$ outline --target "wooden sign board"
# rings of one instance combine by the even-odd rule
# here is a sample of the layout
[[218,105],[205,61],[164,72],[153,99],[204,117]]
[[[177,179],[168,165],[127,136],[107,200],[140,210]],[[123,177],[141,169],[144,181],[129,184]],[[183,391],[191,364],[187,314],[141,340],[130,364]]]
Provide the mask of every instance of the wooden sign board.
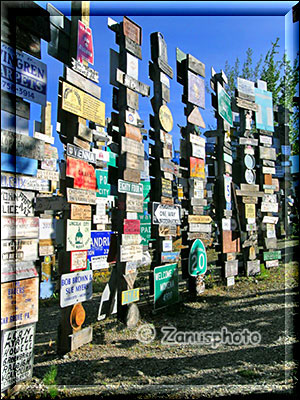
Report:
[[254,218],[256,217],[255,204],[245,204],[245,217],[248,218]]
[[123,29],[123,34],[127,37],[129,38],[136,43],[136,44],[141,45],[142,37],[142,31],[141,27],[127,17],[124,16],[123,19],[123,25],[122,23]]
[[225,278],[238,275],[238,260],[234,260],[230,261],[226,261],[225,264]]
[[34,261],[38,259],[38,239],[14,239],[6,240],[2,239],[1,242],[1,264],[2,266],[8,263],[14,262],[14,263],[26,261]]
[[222,241],[223,247],[222,249],[223,253],[235,253],[240,251],[240,242],[239,238],[232,240],[232,231],[222,231]]
[[138,127],[125,123],[125,137],[129,138],[138,142],[142,142],[142,137],[140,129]]
[[172,188],[172,182],[169,180],[162,178],[161,179],[161,195],[165,197],[171,198],[173,197]]
[[205,77],[205,65],[193,56],[191,54],[187,54],[187,68],[191,71],[192,71],[196,74],[198,74],[202,76],[203,77]]
[[135,140],[128,138],[122,136],[121,141],[121,153],[125,153],[126,152],[139,156],[144,157],[144,147],[143,143],[140,143]]
[[202,232],[211,233],[212,229],[212,226],[209,224],[203,223],[205,224],[199,223],[189,223],[189,231],[192,232]]
[[259,137],[260,143],[262,143],[268,145],[272,145],[273,141],[272,137],[271,136],[267,136],[261,135]]
[[276,161],[276,150],[275,148],[271,148],[260,146],[259,147],[259,158],[261,159],[272,160]]
[[43,192],[48,192],[50,189],[50,182],[47,180],[40,180],[35,177],[17,174],[11,174],[1,171],[1,187],[11,188],[16,189],[29,190]]
[[247,261],[246,274],[248,276],[255,275],[260,273],[260,261],[258,260],[255,260],[251,261]]
[[120,262],[135,261],[139,260],[142,258],[143,254],[143,245],[139,245],[121,245],[120,248]]
[[44,170],[38,169],[37,172],[36,177],[41,180],[49,180],[58,182],[60,178],[59,177],[59,172],[55,171],[48,170]]
[[18,238],[16,239],[29,238],[38,238],[39,234],[39,217],[21,217],[9,216],[5,216],[1,218],[1,239],[11,239]]
[[142,171],[144,167],[144,157],[133,154],[127,152],[119,158],[119,165],[132,170],[136,170],[136,172],[141,173],[138,171]]
[[133,235],[127,234],[122,234],[122,245],[127,246],[134,245],[138,245],[140,244],[142,239],[140,234],[131,234]]
[[166,237],[170,236],[175,237],[177,236],[177,230],[176,225],[170,225],[160,224],[158,228],[159,232],[159,236],[162,237]]
[[279,261],[277,260],[269,260],[265,261],[265,264],[266,268],[277,267],[279,266]]
[[258,139],[249,138],[241,137],[239,139],[239,144],[242,145],[258,146]]
[[68,220],[67,219],[66,242],[66,251],[83,250],[90,250],[91,228],[91,221]]
[[77,60],[73,58],[71,60],[72,65],[72,69],[77,72],[89,79],[97,83],[99,83],[99,81],[98,72],[89,67],[78,60]]
[[73,143],[77,146],[85,150],[90,151],[90,143],[86,142],[86,141],[81,139],[78,137],[74,136],[73,139]]
[[190,142],[194,144],[202,147],[205,148],[205,143],[206,145],[205,138],[198,136],[194,134],[190,134],[189,139],[190,137]]
[[123,177],[125,181],[135,182],[136,183],[140,183],[141,178],[141,174],[139,170],[132,169],[130,168],[125,168],[127,169],[123,170]]
[[204,109],[205,109],[205,87],[204,80],[190,71],[188,71],[188,102],[189,102]]
[[1,188],[1,217],[4,216],[34,216],[34,212],[33,203],[35,196],[35,192],[24,191],[12,189],[5,189]]
[[25,280],[1,283],[1,330],[20,326],[32,323],[37,322],[38,318],[38,302],[39,280],[38,278],[23,279]]
[[239,98],[241,97],[236,97],[236,103],[237,107],[249,110],[256,111],[254,112],[258,111],[258,105],[254,102],[245,99]]
[[200,215],[188,215],[188,221],[189,223],[202,224],[208,224],[212,222],[212,220],[210,216]]
[[33,356],[35,332],[36,323],[32,323],[25,326],[10,330],[3,331],[1,338],[1,391],[4,391],[22,381],[31,379],[33,370]]
[[67,156],[69,156],[94,164],[96,163],[96,154],[90,151],[85,150],[81,148],[79,148],[71,144],[67,143],[67,153],[66,151]]
[[71,113],[79,116],[85,119],[95,122],[101,126],[105,126],[105,104],[72,85],[71,85],[66,82],[62,82],[62,109]]
[[127,193],[125,196],[126,196],[126,202],[125,206],[126,212],[143,212],[143,197],[138,195],[130,194]]
[[130,89],[144,96],[148,97],[150,94],[150,86],[147,85],[137,80],[126,74],[118,68],[116,70],[116,81],[121,84]]
[[[23,261],[15,260],[11,257],[11,261],[6,261],[1,263],[1,283],[8,282],[25,279],[29,278],[38,277],[39,275],[35,267],[35,261]],[[9,254],[5,252],[4,257],[5,257]],[[3,254],[2,257],[3,259]]]
[[60,298],[60,307],[64,308],[65,307],[73,305],[77,303],[86,301],[92,298],[92,286],[93,274],[92,270],[85,270],[61,275]]
[[3,130],[1,130],[1,152],[37,160],[43,160],[44,156],[45,142],[41,140],[25,135]]
[[262,169],[262,173],[265,174],[272,174],[270,175],[274,174],[275,176],[276,170],[276,169],[271,167],[267,167],[263,166]]
[[73,220],[91,220],[92,211],[90,205],[72,204],[71,205],[71,214],[70,218]]
[[83,90],[98,99],[100,99],[101,93],[101,88],[92,82],[68,67],[66,67],[66,80],[72,84]]
[[262,202],[261,205],[261,212],[278,212],[278,203]]
[[265,215],[263,218],[262,223],[277,224],[279,217],[277,217]]

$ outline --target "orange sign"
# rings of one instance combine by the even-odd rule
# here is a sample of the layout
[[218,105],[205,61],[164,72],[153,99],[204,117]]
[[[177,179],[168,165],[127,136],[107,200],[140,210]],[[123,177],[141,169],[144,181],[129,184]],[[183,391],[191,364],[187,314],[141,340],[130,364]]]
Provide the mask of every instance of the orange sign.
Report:
[[203,159],[199,159],[194,157],[190,157],[190,177],[198,177],[204,179],[205,179],[205,163]]
[[67,161],[66,176],[74,178],[74,188],[77,188],[91,190],[96,190],[96,179],[94,167],[88,163],[82,160],[71,158],[73,157],[67,157]]

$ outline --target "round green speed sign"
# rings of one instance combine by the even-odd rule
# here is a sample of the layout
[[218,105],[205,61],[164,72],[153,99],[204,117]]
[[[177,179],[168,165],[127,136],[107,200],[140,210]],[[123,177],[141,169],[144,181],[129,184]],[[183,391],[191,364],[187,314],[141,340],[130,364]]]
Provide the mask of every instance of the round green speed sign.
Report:
[[205,247],[203,243],[200,239],[196,239],[193,244],[190,251],[189,258],[188,266],[189,274],[192,276],[196,276],[205,274],[207,270],[207,256]]

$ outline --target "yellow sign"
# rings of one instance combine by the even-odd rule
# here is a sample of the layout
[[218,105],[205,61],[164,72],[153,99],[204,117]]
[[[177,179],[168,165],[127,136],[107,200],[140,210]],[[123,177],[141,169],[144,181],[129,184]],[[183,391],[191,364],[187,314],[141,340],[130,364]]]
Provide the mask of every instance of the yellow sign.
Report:
[[70,112],[83,118],[94,122],[102,126],[105,126],[105,104],[92,96],[77,88],[71,85],[66,82],[63,82],[62,91],[62,109],[66,111]]
[[248,218],[254,218],[256,217],[255,212],[255,204],[245,204],[245,217]]
[[171,112],[167,106],[166,105],[162,105],[159,110],[159,120],[163,128],[166,132],[170,132],[172,130],[173,126],[173,118]]

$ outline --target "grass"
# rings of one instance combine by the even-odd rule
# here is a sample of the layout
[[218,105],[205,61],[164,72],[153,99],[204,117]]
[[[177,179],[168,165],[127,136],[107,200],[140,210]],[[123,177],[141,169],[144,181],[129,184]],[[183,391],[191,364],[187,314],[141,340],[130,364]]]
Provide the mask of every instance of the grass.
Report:
[[56,365],[52,365],[48,371],[46,373],[43,379],[43,383],[47,386],[51,386],[50,388],[48,387],[48,392],[51,398],[55,398],[58,394],[56,378],[57,376],[57,367]]
[[256,378],[260,376],[260,373],[259,373],[252,369],[242,369],[237,372],[237,373],[241,376],[245,378],[252,379],[252,378]]

